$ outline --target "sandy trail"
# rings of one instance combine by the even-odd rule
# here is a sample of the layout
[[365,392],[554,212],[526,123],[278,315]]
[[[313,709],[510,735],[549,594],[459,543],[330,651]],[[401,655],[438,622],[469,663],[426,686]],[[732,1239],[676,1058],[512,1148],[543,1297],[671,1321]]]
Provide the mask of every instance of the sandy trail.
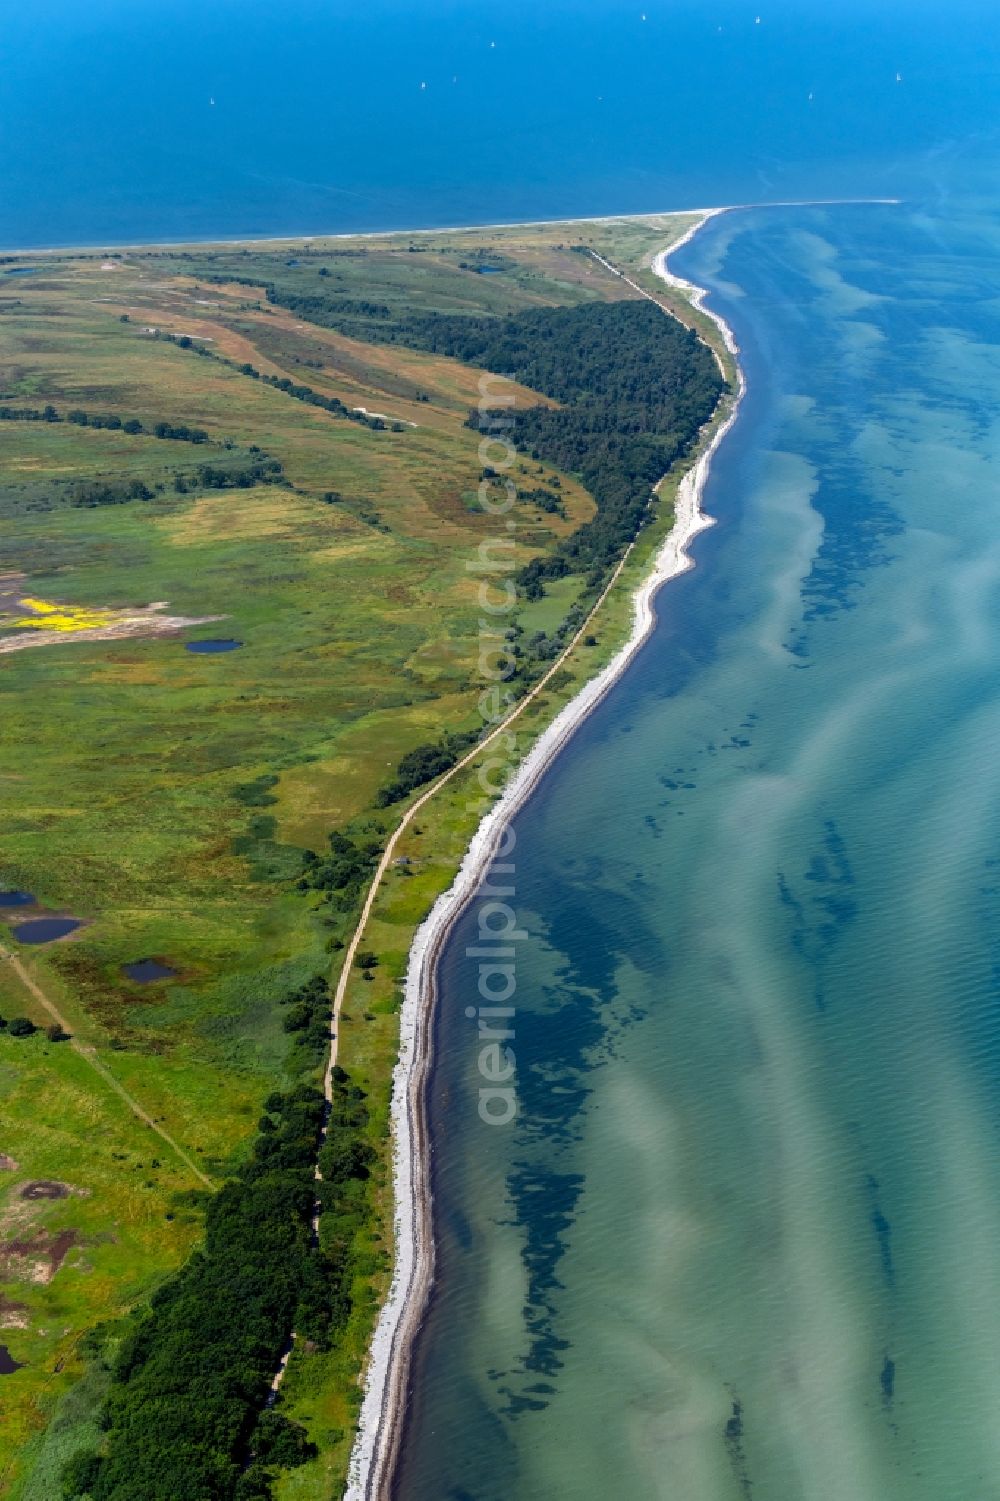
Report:
[[[661,585],[694,566],[687,549],[694,536],[714,523],[699,505],[714,454],[735,420],[746,385],[737,361],[736,399],[722,405],[709,442],[683,477],[676,496],[674,524],[644,582],[635,593],[633,633],[611,662],[585,685],[542,734],[476,832],[452,888],[441,896],[416,935],[411,949],[400,1026],[400,1055],[394,1074],[391,1114],[394,1145],[395,1261],[393,1280],[373,1338],[360,1419],[344,1501],[387,1501],[401,1437],[412,1349],[433,1279],[434,1243],[427,1169],[430,1148],[425,1117],[425,1085],[430,1062],[429,1021],[434,1006],[437,957],[457,917],[473,897],[510,820],[574,732],[620,677],[656,624],[652,600]],[[504,721],[412,806],[390,841],[381,859],[345,959],[334,1000],[334,1023],[338,1020],[354,957],[400,837],[420,809],[514,723],[592,627],[594,618],[632,554],[634,543],[626,551],[586,621],[543,679]],[[652,263],[655,274],[694,300],[700,292],[666,270],[666,258],[718,210],[708,211]],[[718,326],[730,353],[738,352],[733,335],[721,317],[703,308]],[[672,316],[658,299],[623,276],[639,292]],[[328,1093],[337,1049],[334,1040],[327,1077]],[[610,262],[595,256],[614,275],[624,276]]]
[[[338,1060],[339,1029],[341,1013],[355,958],[368,921],[401,838],[422,808],[448,783],[474,762],[502,736],[544,689],[591,627],[594,619],[619,577],[635,544],[630,544],[591,611],[572,640],[544,675],[515,708],[496,728],[426,790],[408,810],[389,839],[375,872],[357,924],[347,948],[334,995],[331,1018],[331,1039],[324,1079],[324,1093],[328,1106],[333,1104],[333,1072]],[[271,1386],[272,1400],[283,1382],[290,1350],[284,1354]],[[322,1150],[328,1135],[328,1119],[322,1127],[318,1151]],[[313,1234],[317,1235],[320,1207],[317,1202],[313,1218]],[[320,1181],[321,1175],[317,1164],[316,1177]],[[297,1336],[292,1332],[293,1345]]]
[[115,1077],[99,1058],[95,1048],[78,1040],[59,1010],[33,978],[20,959],[0,944],[0,962],[5,963],[32,997],[69,1036],[68,1045],[74,1049],[143,1123],[153,1130],[206,1188],[214,1189],[215,1185],[186,1152],[160,1124],[156,1122]]

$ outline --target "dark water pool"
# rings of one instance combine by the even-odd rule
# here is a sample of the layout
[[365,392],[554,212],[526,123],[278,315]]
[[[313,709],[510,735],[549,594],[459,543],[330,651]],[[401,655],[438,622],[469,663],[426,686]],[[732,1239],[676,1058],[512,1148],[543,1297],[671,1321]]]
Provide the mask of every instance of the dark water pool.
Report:
[[5,1345],[0,1345],[0,1376],[12,1374],[22,1367],[23,1363],[17,1362],[11,1355],[8,1349]]
[[205,639],[185,643],[185,649],[195,654],[215,654],[229,652],[241,647],[243,643],[234,639]]
[[11,908],[33,905],[35,900],[33,894],[22,891],[0,891],[0,909]]
[[24,267],[16,267],[5,270],[3,274],[9,276],[18,276],[36,274],[44,268],[37,266],[26,266]]
[[81,923],[77,919],[65,917],[50,917],[33,919],[23,923],[13,929],[14,937],[20,942],[26,944],[39,944],[48,943],[68,935],[80,927]]
[[123,971],[128,978],[137,983],[144,984],[175,977],[179,971],[154,959],[146,959],[122,966]]
[[30,1202],[62,1200],[69,1196],[70,1188],[66,1184],[53,1180],[34,1180],[24,1185],[20,1191],[20,1199]]

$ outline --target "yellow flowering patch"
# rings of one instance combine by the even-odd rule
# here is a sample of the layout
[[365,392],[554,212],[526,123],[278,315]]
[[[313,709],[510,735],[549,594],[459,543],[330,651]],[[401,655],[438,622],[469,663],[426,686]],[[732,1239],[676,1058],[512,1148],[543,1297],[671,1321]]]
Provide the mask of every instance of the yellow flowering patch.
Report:
[[86,630],[108,626],[118,618],[118,612],[78,606],[65,606],[34,598],[24,598],[19,601],[21,607],[30,611],[30,615],[21,617],[12,623],[19,627],[69,632]]

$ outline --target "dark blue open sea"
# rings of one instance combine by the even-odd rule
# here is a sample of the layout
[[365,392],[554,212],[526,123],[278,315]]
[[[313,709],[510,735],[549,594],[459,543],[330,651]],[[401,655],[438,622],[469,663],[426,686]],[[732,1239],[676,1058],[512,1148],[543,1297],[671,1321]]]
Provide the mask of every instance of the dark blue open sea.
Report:
[[656,634],[516,819],[517,990],[513,1022],[518,1118],[502,1130],[479,1121],[473,909],[444,951],[431,1103],[440,1276],[421,1340],[397,1494],[401,1501],[990,1501],[1000,1498],[1000,120],[1000,20],[995,3],[876,0],[636,0],[636,4],[293,0],[287,5],[40,0],[6,15],[0,37],[0,243],[8,246],[363,229],[810,198],[900,196],[902,204],[753,208],[716,219],[677,258],[677,270],[707,286],[741,342],[750,392],[710,476],[705,505],[720,523],[696,542],[697,569],[661,591]]
[[345,231],[654,210],[773,199],[893,194],[925,178],[925,169],[978,146],[997,129],[996,0],[506,0],[159,0],[6,0],[0,26],[0,248]]

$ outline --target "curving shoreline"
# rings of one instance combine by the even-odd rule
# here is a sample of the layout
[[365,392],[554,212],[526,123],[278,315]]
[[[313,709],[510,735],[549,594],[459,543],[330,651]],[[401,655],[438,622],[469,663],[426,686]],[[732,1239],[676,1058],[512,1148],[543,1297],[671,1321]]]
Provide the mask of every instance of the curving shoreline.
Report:
[[633,632],[613,658],[561,711],[536,741],[494,807],[478,826],[451,888],[441,896],[417,931],[410,951],[400,1022],[400,1048],[393,1076],[392,1110],[395,1261],[392,1282],[373,1336],[358,1430],[350,1465],[345,1501],[387,1501],[400,1442],[414,1341],[425,1311],[434,1272],[432,1198],[429,1185],[430,1144],[426,1118],[426,1084],[431,1061],[431,1024],[436,998],[437,960],[456,919],[474,896],[507,825],[580,724],[619,679],[655,626],[654,596],[662,585],[695,565],[686,550],[693,538],[715,523],[700,507],[713,456],[736,419],[746,386],[733,333],[720,315],[704,306],[707,291],[668,271],[668,258],[694,236],[709,219],[728,209],[706,210],[681,238],[654,258],[652,269],[666,284],[682,292],[714,322],[736,364],[737,388],[729,409],[714,430],[707,446],[683,477],[676,493],[674,522],[645,579],[634,593]]

